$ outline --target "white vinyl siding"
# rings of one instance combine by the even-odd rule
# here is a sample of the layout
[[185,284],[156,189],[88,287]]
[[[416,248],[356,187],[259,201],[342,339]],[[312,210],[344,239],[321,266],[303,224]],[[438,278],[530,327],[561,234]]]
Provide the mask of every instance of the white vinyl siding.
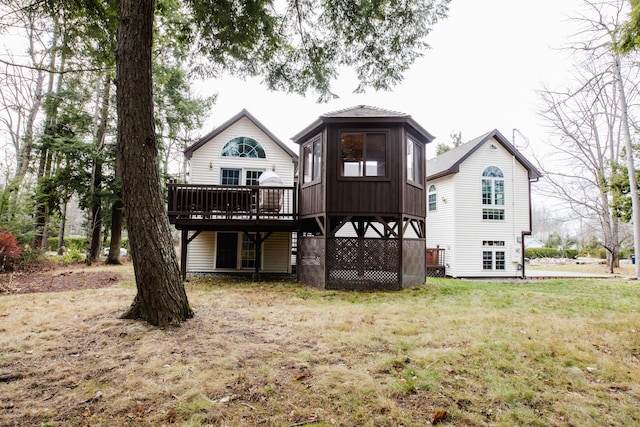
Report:
[[439,244],[439,247],[445,249],[445,264],[451,266],[454,261],[455,246],[454,245],[454,238],[456,230],[455,214],[456,210],[455,183],[455,175],[441,178],[437,180],[429,182],[426,186],[435,185],[437,190],[437,209],[434,211],[428,211],[426,219],[426,244],[428,248],[436,248]]
[[285,272],[290,273],[291,271],[291,233],[273,233],[263,244],[262,271],[266,272],[281,273]]
[[[447,274],[456,277],[473,277],[492,276],[515,277],[519,276],[518,265],[521,261],[521,245],[518,241],[521,237],[523,231],[530,231],[529,210],[529,182],[527,169],[498,142],[491,139],[480,147],[460,165],[459,172],[446,176],[434,181],[429,181],[427,185],[435,184],[438,191],[438,210],[427,214],[427,247],[434,248],[438,245],[445,250],[445,261],[447,265]],[[504,221],[482,220],[482,196],[481,185],[482,173],[489,166],[495,166],[501,169],[504,175]],[[483,241],[504,241],[504,270],[493,270],[489,273],[483,269]],[[442,201],[443,197],[448,200],[445,205]],[[491,149],[492,144],[497,147]]]
[[[294,186],[294,163],[292,157],[248,118],[242,117],[192,153],[190,164],[189,182],[193,184],[220,185],[222,170],[239,170],[239,184],[244,185],[248,176],[254,178],[260,173],[274,170],[282,180],[284,186],[290,187]],[[284,273],[291,272],[291,233],[274,233],[262,245],[262,271]],[[187,272],[215,272],[216,252],[216,232],[201,232],[188,246]],[[264,150],[266,158],[235,157],[222,156],[222,148],[231,140],[240,137],[247,137],[256,140]],[[238,251],[242,249],[242,239],[238,243]],[[239,252],[237,265],[241,265],[241,257]],[[288,197],[284,203],[293,203]],[[291,206],[285,206],[282,210],[288,210]],[[251,271],[249,269],[237,271]]]
[[[262,247],[262,267],[261,271],[275,273],[291,273],[291,237],[290,233],[273,233],[269,238],[264,241]],[[218,271],[215,267],[216,247],[216,232],[201,232],[194,240],[189,243],[187,265],[187,271],[191,272],[210,273]],[[241,251],[241,246],[242,240],[239,240],[238,247],[238,251]],[[249,269],[240,269],[237,271],[253,271],[250,267]],[[238,254],[238,261],[242,260],[240,254]],[[241,233],[238,233],[239,238],[242,239]]]
[[[195,184],[221,184],[220,174],[222,169],[242,169],[241,177],[245,177],[245,170],[260,171],[272,170],[275,166],[275,172],[281,177],[284,186],[294,186],[294,166],[291,156],[265,134],[247,118],[244,117],[208,142],[194,151],[190,160],[190,171],[189,182]],[[259,142],[264,149],[267,158],[227,157],[222,155],[222,149],[225,144],[235,137],[251,137]]]
[[202,232],[192,241],[188,245],[187,271],[192,272],[213,272],[215,269],[215,264],[216,232]]

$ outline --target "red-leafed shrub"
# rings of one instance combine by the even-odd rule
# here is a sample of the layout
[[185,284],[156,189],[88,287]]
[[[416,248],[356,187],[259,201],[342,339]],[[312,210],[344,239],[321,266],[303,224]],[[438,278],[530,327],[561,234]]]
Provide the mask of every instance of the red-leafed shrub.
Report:
[[12,261],[20,257],[22,252],[18,245],[17,238],[10,232],[0,232],[0,272],[5,271],[5,269],[10,269],[12,266]]

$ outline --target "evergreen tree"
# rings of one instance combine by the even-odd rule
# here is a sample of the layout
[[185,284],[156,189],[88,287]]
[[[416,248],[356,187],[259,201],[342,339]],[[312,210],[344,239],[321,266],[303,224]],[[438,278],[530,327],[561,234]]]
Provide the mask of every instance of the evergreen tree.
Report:
[[[448,0],[386,0],[347,2],[340,0],[275,3],[267,0],[250,0],[239,2],[232,0],[188,0],[190,21],[184,23],[183,36],[185,42],[196,47],[206,60],[199,69],[210,75],[218,75],[224,71],[232,71],[238,75],[262,75],[267,86],[273,89],[299,93],[317,92],[321,100],[332,97],[331,84],[342,66],[354,67],[360,82],[357,91],[369,87],[386,90],[402,79],[402,75],[427,46],[424,40],[433,25],[446,15]],[[151,58],[154,14],[153,0],[122,0],[120,4],[117,53],[118,111],[118,169],[122,182],[122,191],[138,292],[126,317],[143,319],[156,325],[180,322],[192,316],[180,276],[161,193],[157,158],[159,151],[154,125]]]

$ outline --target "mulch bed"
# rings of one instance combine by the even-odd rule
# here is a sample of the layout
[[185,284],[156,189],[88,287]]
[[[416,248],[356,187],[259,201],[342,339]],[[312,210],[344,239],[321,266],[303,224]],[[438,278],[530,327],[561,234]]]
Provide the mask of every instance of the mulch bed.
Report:
[[97,271],[93,268],[82,265],[43,265],[38,271],[14,272],[0,274],[0,295],[45,292],[56,292],[72,290],[97,289],[114,285],[126,279],[124,274],[105,270]]

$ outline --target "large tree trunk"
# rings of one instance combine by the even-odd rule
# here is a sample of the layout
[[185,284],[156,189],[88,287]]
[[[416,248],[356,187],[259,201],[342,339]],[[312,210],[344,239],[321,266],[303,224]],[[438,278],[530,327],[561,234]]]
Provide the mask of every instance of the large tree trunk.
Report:
[[117,169],[120,175],[130,246],[137,286],[137,294],[129,310],[122,317],[146,320],[153,325],[162,326],[181,322],[193,316],[182,281],[172,240],[168,218],[162,196],[158,160],[158,146],[154,125],[152,86],[152,32],[154,13],[154,0],[122,0],[120,4],[117,43],[116,66],[118,126],[117,151]]
[[67,203],[66,200],[62,206],[61,213],[61,217],[59,231],[57,253],[60,256],[64,255],[64,244],[65,230],[65,226],[67,210]]
[[120,254],[123,218],[123,206],[121,198],[119,198],[112,204],[111,217],[111,232],[109,252],[105,263],[114,265],[121,264],[120,259]]

